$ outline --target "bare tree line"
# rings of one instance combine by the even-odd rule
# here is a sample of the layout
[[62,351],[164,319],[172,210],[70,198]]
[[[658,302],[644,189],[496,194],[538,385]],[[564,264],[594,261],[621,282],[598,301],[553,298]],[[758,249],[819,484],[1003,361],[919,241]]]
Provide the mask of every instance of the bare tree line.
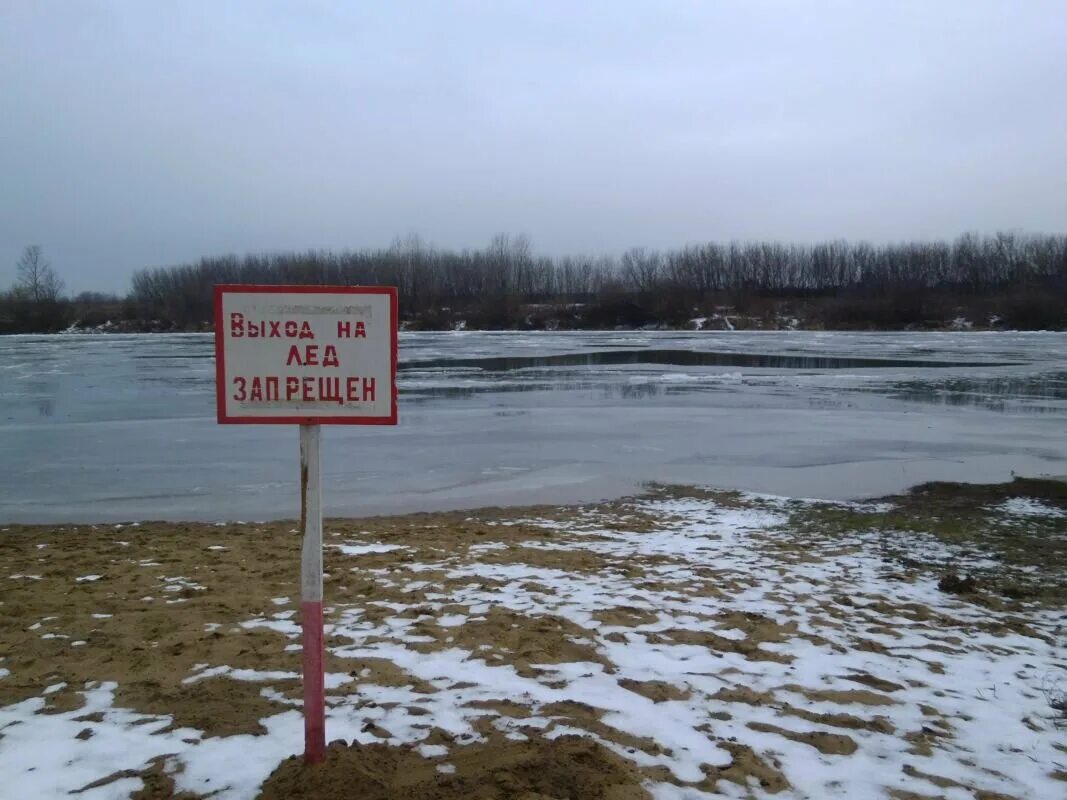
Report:
[[405,312],[416,312],[465,302],[514,297],[530,300],[590,296],[600,290],[616,272],[611,259],[575,257],[553,258],[534,256],[529,240],[523,236],[497,235],[484,250],[446,251],[427,246],[417,236],[397,240],[388,249],[339,252],[319,251],[205,258],[191,264],[141,270],[132,276],[132,297],[139,303],[200,318],[211,307],[211,288],[217,283],[307,284],[336,285],[396,285]]
[[86,328],[115,323],[110,329],[135,330],[199,329],[210,323],[215,283],[391,285],[399,288],[402,317],[415,328],[447,328],[464,319],[474,328],[551,327],[600,328],[654,324],[682,327],[695,317],[729,310],[772,327],[785,318],[798,318],[803,326],[849,328],[938,327],[962,315],[979,321],[992,318],[1017,328],[1067,328],[1067,236],[1000,233],[986,236],[969,234],[950,242],[909,242],[880,245],[839,241],[808,245],[773,242],[711,242],[662,251],[635,247],[618,256],[538,256],[526,236],[496,235],[485,248],[456,251],[431,247],[415,236],[395,240],[389,248],[334,252],[324,250],[210,257],[191,263],[140,270],[134,274],[127,298],[85,291],[71,301],[62,296],[63,283],[35,245],[27,248],[16,265],[17,283],[0,297],[0,332],[57,331],[73,323]]
[[396,285],[405,317],[457,309],[506,308],[517,303],[572,303],[624,298],[653,310],[672,304],[684,313],[710,297],[749,295],[767,296],[876,295],[951,291],[964,296],[1013,291],[1043,290],[1067,296],[1067,237],[1002,233],[988,236],[964,235],[952,242],[916,242],[880,245],[839,241],[810,245],[763,242],[694,244],[666,252],[634,247],[619,258],[582,256],[538,257],[525,236],[497,235],[484,250],[449,251],[428,246],[415,236],[397,240],[387,249],[337,252],[318,251],[204,258],[195,263],[141,270],[133,276],[131,299],[181,323],[210,320],[213,286],[217,283],[335,284]]

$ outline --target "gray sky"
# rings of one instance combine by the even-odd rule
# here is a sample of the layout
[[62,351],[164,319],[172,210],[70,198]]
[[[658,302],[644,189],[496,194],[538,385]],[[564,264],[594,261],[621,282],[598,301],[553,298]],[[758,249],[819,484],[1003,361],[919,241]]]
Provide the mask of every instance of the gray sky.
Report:
[[698,240],[743,238],[900,240],[1004,229],[1060,233],[1067,229],[1067,3],[1059,0],[876,2],[485,2],[207,1],[1,0],[0,5],[0,286],[9,283],[22,247],[38,242],[71,289],[126,290],[132,270],[226,252],[378,246],[411,232],[444,247],[482,246],[496,232],[527,233],[539,252],[619,252],[632,245],[667,247]]

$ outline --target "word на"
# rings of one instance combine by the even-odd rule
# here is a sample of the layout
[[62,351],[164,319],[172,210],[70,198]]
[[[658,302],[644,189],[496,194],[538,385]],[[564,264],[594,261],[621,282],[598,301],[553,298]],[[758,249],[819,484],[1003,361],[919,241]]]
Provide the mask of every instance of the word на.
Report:
[[232,399],[239,402],[254,402],[299,401],[310,403],[335,403],[339,405],[374,402],[376,395],[376,378],[350,376],[344,379],[337,377],[323,377],[237,376],[232,379],[233,391]]

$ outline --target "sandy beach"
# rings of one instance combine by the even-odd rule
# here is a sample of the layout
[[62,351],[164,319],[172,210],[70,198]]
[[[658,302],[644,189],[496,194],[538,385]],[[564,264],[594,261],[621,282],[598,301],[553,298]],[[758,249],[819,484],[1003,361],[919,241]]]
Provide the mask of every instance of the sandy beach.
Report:
[[835,503],[673,487],[601,505],[500,509],[326,521],[327,763],[310,769],[302,764],[298,573],[300,537],[293,522],[205,524],[157,523],[5,527],[0,534],[0,762],[10,797],[259,797],[675,799],[713,797],[1059,798],[1067,789],[1067,660],[1064,631],[1067,486],[1048,480],[994,486],[939,486],[868,503]]

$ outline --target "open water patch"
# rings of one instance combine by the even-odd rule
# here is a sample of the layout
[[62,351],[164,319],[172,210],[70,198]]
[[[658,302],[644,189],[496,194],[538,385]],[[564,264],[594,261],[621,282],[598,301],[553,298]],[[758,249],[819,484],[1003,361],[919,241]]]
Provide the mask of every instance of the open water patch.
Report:
[[631,349],[543,355],[518,355],[457,358],[440,358],[409,361],[400,365],[400,370],[418,370],[465,367],[494,372],[536,368],[613,366],[628,365],[657,365],[695,367],[737,367],[800,370],[820,370],[898,368],[939,369],[970,367],[995,367],[1016,366],[1014,362],[960,361],[844,356],[828,356],[713,352],[678,349]]

